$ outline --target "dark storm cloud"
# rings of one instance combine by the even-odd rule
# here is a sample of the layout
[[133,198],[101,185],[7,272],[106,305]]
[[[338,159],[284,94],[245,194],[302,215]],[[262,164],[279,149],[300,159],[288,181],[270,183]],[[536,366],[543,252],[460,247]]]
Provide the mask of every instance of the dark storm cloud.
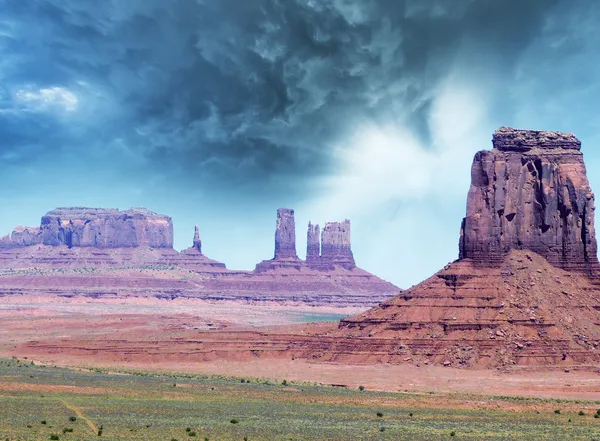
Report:
[[0,92],[0,162],[4,168],[24,160],[93,162],[94,167],[113,167],[122,162],[133,176],[155,174],[175,182],[226,189],[228,185],[245,186],[250,191],[296,191],[316,176],[325,174],[332,166],[329,147],[361,118],[406,120],[424,140],[429,139],[428,112],[439,81],[458,63],[470,64],[473,70],[490,63],[509,75],[519,55],[535,33],[554,0],[430,0],[365,2],[361,0],[171,0],[71,0],[3,0],[0,21],[0,78],[2,85]]

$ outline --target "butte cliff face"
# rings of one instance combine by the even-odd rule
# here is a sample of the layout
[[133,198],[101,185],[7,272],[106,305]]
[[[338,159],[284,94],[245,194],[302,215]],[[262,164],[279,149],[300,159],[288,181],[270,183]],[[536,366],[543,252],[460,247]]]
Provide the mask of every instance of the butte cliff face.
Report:
[[594,197],[587,178],[580,142],[574,135],[557,132],[529,131],[501,128],[493,136],[493,150],[478,152],[472,165],[472,181],[468,196],[467,213],[462,225],[459,257],[481,263],[485,265],[502,262],[509,251],[514,249],[534,251],[556,267],[587,272],[595,270],[597,266],[597,246],[594,227]]
[[[507,366],[515,364],[538,365],[558,364],[573,365],[600,362],[600,287],[596,271],[598,264],[594,223],[594,197],[587,178],[579,141],[571,134],[501,128],[493,136],[493,150],[476,153],[472,170],[472,183],[468,194],[467,213],[461,228],[459,259],[428,279],[359,316],[343,320],[340,324],[339,337],[353,337],[353,347],[346,347],[344,357],[392,362],[404,360],[440,363],[457,366]],[[381,353],[390,347],[392,340],[395,346],[391,352]]]
[[170,217],[154,213],[148,210],[139,208],[122,211],[111,209],[72,207],[70,208],[59,208],[49,212],[42,217],[40,227],[17,227],[10,236],[6,236],[0,239],[0,248],[17,248],[37,245],[98,248],[99,249],[148,247],[157,248],[173,248],[173,225]]
[[157,214],[145,209],[137,208],[124,211],[113,209],[79,208],[59,208],[48,213],[41,219],[42,241],[44,245],[56,246],[61,244],[71,247],[120,248],[132,248],[144,246],[155,248],[173,248],[173,225],[170,217]]

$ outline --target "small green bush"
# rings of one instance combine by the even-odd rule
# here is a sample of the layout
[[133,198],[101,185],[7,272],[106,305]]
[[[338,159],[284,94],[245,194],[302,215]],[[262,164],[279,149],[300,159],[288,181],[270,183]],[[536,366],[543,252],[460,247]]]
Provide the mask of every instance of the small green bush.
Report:
[[382,432],[386,431],[385,430],[385,427],[380,427],[379,431]]
[[557,410],[554,410],[555,415],[556,414],[560,414],[561,413],[560,409],[555,409]]
[[63,428],[62,432],[63,434],[67,433],[71,433],[73,432],[73,428]]
[[78,417],[72,416],[70,418],[69,416],[69,421],[74,422],[78,419],[76,418]]
[[383,413],[381,412],[377,412],[376,416],[377,414],[377,418],[378,416],[379,418],[383,417]]
[[47,423],[47,421],[46,420],[42,420],[41,423],[42,425],[46,425]]
[[580,410],[578,413],[579,416],[584,416],[585,414],[583,410]]
[[457,432],[454,431],[450,432],[450,436],[453,437],[457,436],[456,435],[456,433]]
[[287,386],[288,384],[287,380],[284,379],[282,382],[283,387],[284,386]]
[[360,391],[364,391],[365,389],[365,387],[361,385],[360,384],[359,389]]
[[51,435],[50,436],[50,440],[58,440],[60,439],[58,435],[57,434],[53,434]]
[[237,424],[240,422],[236,419],[234,418],[230,420],[230,423],[233,424]]
[[188,436],[193,437],[194,437],[198,434],[195,433],[197,432],[192,431],[188,432]]
[[187,427],[186,430],[186,432],[191,432],[191,428],[189,427]]

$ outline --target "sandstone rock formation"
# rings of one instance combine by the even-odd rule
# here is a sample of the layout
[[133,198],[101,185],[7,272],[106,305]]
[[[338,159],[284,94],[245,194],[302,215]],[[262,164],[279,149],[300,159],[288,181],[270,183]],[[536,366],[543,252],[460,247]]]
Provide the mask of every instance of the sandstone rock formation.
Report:
[[351,338],[355,347],[344,347],[344,356],[399,362],[403,360],[459,366],[531,364],[584,364],[600,362],[600,281],[596,276],[597,260],[593,213],[594,199],[587,179],[579,142],[572,134],[518,130],[502,128],[493,135],[493,150],[477,153],[473,164],[472,181],[467,203],[467,215],[461,226],[460,258],[432,277],[359,316],[342,320],[338,336]]
[[275,250],[274,259],[299,259],[296,252],[295,235],[295,226],[294,209],[280,208],[277,211],[277,218],[275,236]]
[[475,157],[472,168],[472,182],[468,197],[467,212],[461,230],[460,259],[471,259],[481,264],[500,263],[511,249],[528,249],[541,255],[556,267],[590,272],[597,269],[597,247],[594,228],[594,197],[587,178],[579,141],[573,134],[520,130],[502,128],[493,135],[493,150],[479,152]]
[[275,247],[274,258],[270,260],[266,260],[261,262],[256,265],[255,272],[261,272],[273,270],[280,268],[292,268],[298,270],[303,266],[304,262],[299,259],[296,252],[295,237],[295,224],[294,209],[280,208],[277,211],[277,215],[275,235]]
[[314,225],[309,221],[307,233],[307,244],[306,261],[309,265],[314,264],[318,264],[321,252],[320,241],[320,229],[318,224]]
[[307,234],[307,254],[306,263],[311,268],[323,271],[328,271],[334,269],[336,265],[340,266],[348,270],[351,270],[356,267],[351,247],[350,230],[350,222],[347,218],[344,222],[327,222],[319,240],[319,226],[309,222]]
[[204,255],[198,227],[195,227],[192,246],[179,253],[172,248],[172,223],[169,217],[156,214],[144,209],[133,209],[125,211],[82,208],[61,208],[44,215],[41,228],[18,227],[11,236],[0,239],[0,297],[7,295],[117,297],[141,297],[148,296],[171,299],[180,297],[197,298],[214,301],[225,300],[289,302],[320,306],[365,308],[378,304],[398,291],[397,287],[357,267],[349,271],[339,266],[332,266],[323,271],[315,271],[296,255],[293,210],[279,209],[275,239],[275,258],[258,264],[256,271],[237,271],[227,269],[223,263],[211,259]]
[[63,244],[70,247],[119,248],[131,248],[145,246],[156,248],[173,248],[173,228],[171,218],[167,216],[157,214],[145,209],[139,208],[121,211],[115,209],[77,208],[60,208],[52,211],[43,216],[41,221],[42,237],[42,243],[46,245],[55,246]]
[[198,251],[198,253],[202,254],[201,242],[199,232],[198,226],[196,224],[195,228],[193,242],[193,248]]
[[322,233],[321,256],[322,260],[341,266],[347,269],[351,269],[356,266],[351,248],[350,229],[350,221],[347,219],[342,222],[327,222]]
[[12,248],[32,246],[42,243],[42,230],[38,227],[32,227],[18,226],[13,231],[11,235],[0,238],[0,248]]

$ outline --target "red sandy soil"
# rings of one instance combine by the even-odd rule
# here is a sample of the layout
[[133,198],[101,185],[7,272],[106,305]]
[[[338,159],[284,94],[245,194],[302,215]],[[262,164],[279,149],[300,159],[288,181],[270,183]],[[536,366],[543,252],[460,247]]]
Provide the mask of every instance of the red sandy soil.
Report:
[[[65,299],[39,299],[4,301],[0,319],[0,356],[11,356],[59,366],[98,367],[116,369],[204,373],[294,381],[307,381],[355,388],[362,385],[369,389],[393,391],[430,391],[600,400],[600,374],[596,365],[567,371],[562,368],[553,370],[528,367],[499,370],[485,369],[465,369],[428,365],[409,357],[400,363],[346,362],[343,358],[322,360],[313,343],[336,333],[337,323],[326,323],[289,326],[299,318],[291,305],[257,305],[232,302],[213,304],[188,300],[174,301],[118,302]],[[338,337],[329,337],[328,345],[337,344]]]

